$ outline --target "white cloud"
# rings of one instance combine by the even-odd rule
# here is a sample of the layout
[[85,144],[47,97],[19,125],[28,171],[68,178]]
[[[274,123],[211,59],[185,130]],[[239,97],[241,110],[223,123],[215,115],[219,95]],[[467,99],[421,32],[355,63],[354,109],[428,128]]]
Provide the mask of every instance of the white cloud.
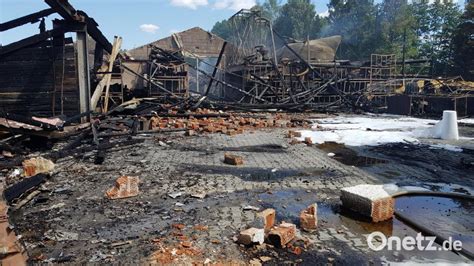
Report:
[[200,6],[204,6],[208,5],[208,1],[206,0],[171,0],[170,2],[172,6],[186,7],[192,9],[196,9]]
[[320,18],[321,17],[328,17],[329,15],[329,10],[327,10],[323,12],[318,14]]
[[217,0],[214,5],[214,8],[219,9],[230,9],[236,11],[243,9],[248,9],[256,5],[256,0]]
[[141,24],[143,25],[139,25],[141,26],[139,27],[141,31],[148,33],[155,34],[159,28],[159,26],[152,24]]

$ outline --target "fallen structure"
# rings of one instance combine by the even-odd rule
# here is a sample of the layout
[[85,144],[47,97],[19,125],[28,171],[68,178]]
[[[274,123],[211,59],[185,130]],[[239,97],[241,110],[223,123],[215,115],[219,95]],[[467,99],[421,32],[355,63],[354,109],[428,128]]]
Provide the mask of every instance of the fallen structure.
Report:
[[[153,263],[229,263],[227,256],[247,262],[301,263],[304,259],[310,261],[335,261],[334,256],[357,265],[356,256],[338,254],[355,250],[366,255],[365,234],[375,228],[390,234],[395,233],[392,217],[416,226],[405,214],[395,212],[395,196],[384,190],[378,179],[351,165],[343,165],[332,158],[340,158],[339,150],[327,153],[319,151],[323,134],[339,141],[340,130],[354,139],[364,139],[348,129],[401,139],[402,158],[412,166],[417,164],[406,154],[415,144],[393,128],[375,127],[374,123],[358,128],[357,123],[333,121],[335,128],[327,128],[328,121],[313,122],[326,116],[309,112],[361,109],[416,114],[436,113],[445,103],[457,111],[447,113],[442,132],[447,141],[457,141],[454,114],[461,116],[471,113],[472,84],[456,79],[439,79],[399,72],[400,65],[394,55],[374,54],[369,62],[352,62],[335,58],[341,37],[336,36],[315,40],[286,42],[258,12],[242,10],[231,19],[267,30],[258,38],[244,39],[256,32],[235,32],[237,39],[224,40],[199,28],[194,28],[120,54],[121,38],[117,37],[109,44],[87,13],[76,10],[66,1],[45,0],[51,8],[2,24],[2,32],[58,12],[62,19],[55,21],[53,29],[0,48],[0,68],[12,71],[0,78],[0,101],[6,108],[0,115],[0,169],[5,176],[3,193],[28,249],[35,252],[29,261],[46,263],[85,262],[127,263],[135,255],[145,256]],[[8,226],[5,206],[2,210],[4,234],[13,240],[1,255],[25,258],[25,250]],[[472,151],[462,148],[445,167],[469,169],[472,165]],[[384,168],[383,177],[408,175],[410,181],[425,170],[405,167],[402,174]],[[370,221],[359,221],[357,216],[342,216],[341,206],[361,214]],[[76,44],[64,37],[64,32],[77,32]],[[427,60],[413,61],[404,60],[401,64],[426,64]],[[363,157],[367,161],[388,163],[389,160]],[[454,195],[457,200],[472,200],[472,196]],[[426,156],[426,162],[430,163],[436,150]],[[435,235],[425,228],[416,230]],[[57,254],[59,248],[68,252]],[[437,147],[425,145],[426,150]],[[471,256],[467,248],[464,255]]]

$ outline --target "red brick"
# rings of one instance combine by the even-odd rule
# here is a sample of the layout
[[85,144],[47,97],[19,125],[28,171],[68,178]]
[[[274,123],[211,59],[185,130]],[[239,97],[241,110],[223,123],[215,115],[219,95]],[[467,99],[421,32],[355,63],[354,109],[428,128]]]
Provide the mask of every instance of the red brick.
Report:
[[281,247],[283,247],[295,238],[296,232],[296,226],[293,224],[284,222],[279,225],[271,230],[268,236],[270,242],[276,246]]
[[303,230],[308,231],[313,231],[317,229],[317,204],[311,204],[307,209],[303,210],[300,214],[300,225]]
[[385,197],[387,198],[380,199],[373,201],[372,205],[372,209],[371,216],[373,222],[378,222],[388,220],[392,218],[394,213],[395,200],[391,197]]
[[243,163],[243,158],[240,156],[232,155],[227,153],[225,154],[224,155],[224,163],[232,165],[242,165]]
[[276,212],[274,209],[268,208],[270,209],[265,209],[265,210],[257,214],[257,219],[260,219],[260,223],[261,221],[263,224],[263,226],[266,231],[271,229],[274,226],[275,222]]
[[110,189],[106,192],[106,196],[111,199],[115,199],[126,198],[130,197],[137,196],[139,192],[139,186],[138,188],[139,178],[137,177],[126,176],[122,176],[117,179],[114,187]]
[[33,176],[40,173],[47,173],[55,169],[55,164],[50,160],[46,159],[42,157],[36,157],[34,158],[28,159],[23,161],[22,164],[24,171],[24,175],[28,177]]

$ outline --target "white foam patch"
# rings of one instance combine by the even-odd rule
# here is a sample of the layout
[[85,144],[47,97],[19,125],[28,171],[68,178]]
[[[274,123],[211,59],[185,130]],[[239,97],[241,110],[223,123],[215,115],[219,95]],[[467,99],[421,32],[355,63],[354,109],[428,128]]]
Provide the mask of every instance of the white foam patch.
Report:
[[430,149],[443,149],[455,152],[462,152],[463,150],[463,149],[457,146],[452,145],[448,144],[432,144],[434,145],[430,145]]
[[462,119],[458,120],[458,122],[466,124],[474,124],[474,118],[464,118],[466,119]]
[[[377,116],[369,114],[370,115],[356,117],[348,116],[343,116],[316,120],[312,130],[301,131],[302,136],[298,140],[303,141],[306,137],[310,137],[315,144],[321,144],[325,142],[334,142],[351,146],[375,146],[388,143],[401,143],[405,142],[414,143],[418,143],[420,138],[435,138],[434,126],[439,120],[423,119],[402,116],[386,115],[379,115]],[[451,145],[439,145],[434,148],[443,148],[454,151],[463,151],[459,148]]]

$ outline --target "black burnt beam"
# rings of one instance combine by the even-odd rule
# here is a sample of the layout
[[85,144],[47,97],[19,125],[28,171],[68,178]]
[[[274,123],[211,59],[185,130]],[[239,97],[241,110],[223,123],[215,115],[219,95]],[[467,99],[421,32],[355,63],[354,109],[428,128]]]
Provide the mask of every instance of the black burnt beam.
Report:
[[112,45],[102,33],[98,28],[98,25],[94,19],[89,17],[85,12],[76,10],[68,1],[64,0],[45,0],[46,3],[53,9],[62,17],[67,20],[85,22],[87,26],[87,31],[90,36],[98,43],[111,55],[112,49]]
[[32,23],[36,22],[41,18],[46,17],[56,12],[51,8],[48,9],[45,9],[38,12],[34,13],[3,23],[0,24],[0,32],[1,32],[20,26],[28,23]]

